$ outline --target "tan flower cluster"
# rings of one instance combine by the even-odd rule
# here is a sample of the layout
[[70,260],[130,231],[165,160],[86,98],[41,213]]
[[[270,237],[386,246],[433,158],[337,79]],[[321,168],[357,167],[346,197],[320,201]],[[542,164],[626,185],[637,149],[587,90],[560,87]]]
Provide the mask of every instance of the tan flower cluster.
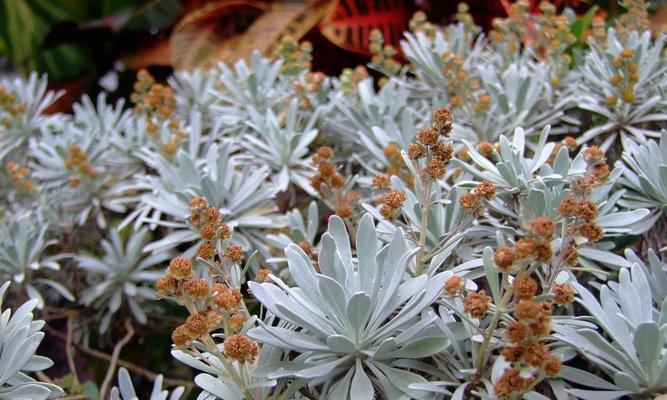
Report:
[[402,190],[394,189],[389,191],[384,195],[382,199],[382,203],[380,208],[380,212],[383,217],[387,219],[393,219],[396,215],[398,211],[402,206],[406,199],[406,195]]
[[360,65],[354,68],[356,69],[347,68],[343,69],[339,79],[340,79],[341,89],[345,95],[350,95],[356,93],[358,90],[358,83],[365,79],[369,76],[368,70],[363,66]]
[[542,262],[547,262],[552,258],[553,254],[551,246],[551,241],[556,229],[556,222],[547,217],[538,217],[531,220],[528,225],[527,232],[527,236],[518,240],[513,247],[507,246],[502,246],[495,250],[493,259],[496,266],[502,271],[507,273],[520,269],[528,263],[534,260]]
[[[387,76],[394,76],[400,71],[401,65],[395,57],[398,53],[392,45],[384,43],[384,38],[382,32],[377,29],[373,29],[370,33],[369,41],[370,40],[369,49],[372,55],[371,60],[371,64],[375,65],[380,70]],[[386,81],[386,77],[378,82],[381,87]]]
[[312,56],[312,44],[306,40],[300,44],[292,36],[283,36],[278,47],[278,52],[283,62],[281,66],[280,73],[287,75],[296,75],[305,70],[310,69]]
[[251,340],[248,336],[240,334],[235,334],[227,337],[224,342],[224,347],[225,355],[240,362],[251,361],[258,355],[259,351],[257,343]]
[[[134,91],[129,98],[135,105],[135,111],[139,114],[144,116],[147,124],[146,128],[149,136],[155,143],[159,151],[166,155],[170,155],[175,154],[178,149],[178,145],[187,138],[187,133],[181,129],[181,124],[175,115],[176,101],[173,91],[170,87],[156,83],[154,79],[147,70],[143,69],[137,73],[137,80],[134,85]],[[168,137],[165,141],[159,131],[163,125],[167,127]]]
[[489,39],[497,48],[511,54],[519,50],[522,40],[527,33],[527,29],[529,25],[527,19],[530,2],[526,0],[520,0],[511,4],[508,17],[504,19],[496,18],[492,21],[492,29],[489,33]]
[[542,1],[539,5],[542,14],[537,17],[537,26],[535,42],[533,46],[538,50],[538,54],[542,54],[544,59],[551,67],[550,84],[555,87],[559,85],[561,79],[567,72],[572,61],[572,57],[566,52],[569,47],[576,42],[577,38],[570,30],[570,24],[566,15],[562,14],[558,15],[556,8],[553,4],[547,1]]
[[433,40],[437,31],[437,27],[433,24],[429,22],[426,14],[422,11],[416,11],[413,15],[409,22],[409,27],[410,31],[414,33],[421,32],[425,34],[429,39]]
[[212,331],[223,328],[227,334],[238,332],[245,325],[246,317],[244,313],[243,297],[239,290],[231,287],[226,283],[210,283],[204,278],[194,278],[194,270],[192,260],[181,256],[171,260],[167,269],[165,276],[158,279],[155,286],[156,292],[162,297],[169,297],[186,306],[191,314],[184,323],[176,328],[172,334],[172,340],[177,347],[187,347],[193,341]]
[[16,93],[6,90],[4,87],[0,86],[0,114],[9,114],[10,118],[4,118],[0,120],[0,125],[7,129],[11,128],[13,123],[11,117],[17,117],[26,112],[26,104],[21,104],[16,94]]
[[[311,72],[309,71],[294,82],[295,93],[298,100],[299,107],[302,109],[312,109],[312,104],[309,96],[320,91],[326,78],[325,74],[318,72]],[[289,96],[287,96],[286,101],[290,100]]]
[[458,295],[465,286],[465,279],[457,275],[453,275],[445,282],[444,287],[444,292],[446,296],[453,297]]
[[[534,384],[540,371],[550,377],[554,377],[559,373],[561,365],[560,359],[551,353],[544,341],[549,336],[551,329],[552,304],[546,301],[536,302],[535,298],[538,288],[537,282],[529,276],[520,275],[513,281],[513,293],[515,301],[514,310],[516,320],[506,325],[505,334],[509,342],[502,351],[503,358],[511,364],[496,381],[494,385],[495,394],[499,397],[506,398],[523,393]],[[531,376],[520,375],[519,371],[530,371],[529,367],[535,370]]]
[[218,253],[217,243],[221,242],[225,245],[231,239],[232,231],[221,219],[220,213],[216,207],[210,206],[207,200],[202,197],[195,197],[190,202],[188,207],[190,212],[188,221],[192,227],[199,231],[201,242],[199,245],[197,255],[205,260],[213,260]]
[[620,14],[615,25],[617,37],[622,43],[626,41],[631,31],[637,31],[642,32],[650,29],[650,23],[648,10],[649,2],[642,0],[621,0],[620,3],[625,8],[625,12]]
[[470,315],[474,318],[480,319],[484,317],[488,312],[490,308],[491,302],[491,298],[485,294],[485,290],[482,290],[478,292],[472,292],[467,294],[463,301],[464,309],[465,312]]
[[452,144],[442,141],[451,135],[453,118],[452,112],[447,108],[443,107],[434,111],[432,116],[430,125],[417,132],[415,139],[408,147],[408,157],[414,162],[416,167],[421,168],[420,174],[422,181],[426,183],[443,178],[446,171],[445,164],[452,158],[453,152]]
[[459,203],[461,207],[475,218],[479,218],[483,213],[485,208],[484,205],[484,200],[489,201],[496,197],[496,187],[491,182],[483,181],[471,191],[463,194],[459,199]]
[[15,161],[9,161],[6,165],[6,170],[8,173],[10,178],[11,184],[15,187],[18,192],[29,192],[35,189],[36,185],[34,181],[30,179],[30,170],[25,166],[21,165]]
[[475,112],[480,112],[486,109],[490,106],[490,96],[483,94],[476,99],[474,94],[481,86],[479,79],[473,77],[468,72],[464,64],[465,58],[463,55],[448,50],[441,54],[441,58],[443,62],[442,74],[447,80],[447,90],[449,98],[449,102],[452,108],[457,108],[468,104],[472,105]]
[[88,156],[87,152],[83,151],[78,144],[70,144],[67,149],[69,156],[65,163],[65,169],[76,171],[77,175],[70,180],[71,187],[75,188],[79,186],[82,180],[87,178],[94,179],[99,175],[98,171],[94,170],[88,161]]
[[605,101],[607,106],[612,108],[616,106],[620,100],[626,103],[632,103],[635,98],[635,87],[640,78],[638,66],[634,58],[634,51],[629,48],[625,48],[612,60],[613,74],[610,78],[610,83],[615,88],[615,92],[608,95]]
[[359,193],[354,191],[348,190],[344,187],[347,179],[337,171],[336,165],[332,162],[333,150],[328,146],[321,146],[312,158],[312,163],[317,169],[318,173],[312,177],[310,182],[312,187],[321,195],[327,204],[336,214],[342,218],[349,218],[353,216],[354,212],[354,208],[359,198]]

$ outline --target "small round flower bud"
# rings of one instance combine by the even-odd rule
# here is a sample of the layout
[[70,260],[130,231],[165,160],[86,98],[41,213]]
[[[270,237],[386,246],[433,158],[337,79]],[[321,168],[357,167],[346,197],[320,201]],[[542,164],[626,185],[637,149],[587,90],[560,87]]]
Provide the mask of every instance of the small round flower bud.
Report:
[[408,147],[407,153],[409,158],[412,160],[416,160],[421,158],[425,156],[425,153],[423,147],[416,143],[410,143]]
[[438,132],[431,128],[423,128],[417,133],[416,137],[418,141],[427,146],[430,146],[435,144],[439,136]]
[[180,347],[181,348],[186,347],[190,345],[192,339],[189,330],[183,325],[179,325],[181,326],[176,327],[172,333],[171,337],[172,341],[176,347]]
[[518,321],[512,321],[506,328],[505,332],[508,339],[513,343],[520,343],[524,341],[527,336],[528,332],[526,326],[522,323]]
[[553,377],[557,376],[560,371],[562,364],[560,360],[557,356],[556,356],[551,355],[547,360],[544,365],[544,371],[549,377]]
[[594,223],[588,223],[581,225],[578,229],[578,234],[586,238],[591,242],[595,242],[602,238],[604,232],[601,227]]
[[211,260],[217,254],[217,250],[214,244],[210,241],[205,241],[199,246],[198,251],[198,256],[206,260]]
[[319,148],[317,152],[318,156],[324,159],[328,159],[332,157],[333,153],[333,151],[331,147],[327,146],[323,146]]
[[567,217],[575,215],[578,208],[578,203],[572,196],[568,196],[563,199],[559,205],[559,213],[563,216]]
[[522,300],[515,306],[514,313],[517,319],[521,321],[535,321],[540,317],[541,313],[541,309],[539,304],[534,301],[529,299],[530,300]]
[[553,255],[553,251],[550,244],[546,243],[547,244],[539,244],[539,243],[535,245],[535,255],[537,260],[542,262],[546,262],[550,260],[551,259]]
[[215,224],[211,223],[207,223],[203,225],[202,225],[200,229],[200,233],[202,238],[206,240],[212,240],[215,236],[217,232],[217,228]]
[[177,289],[178,284],[178,280],[174,278],[170,277],[161,277],[156,282],[155,289],[157,293],[161,296],[170,296],[174,294]]
[[453,154],[453,148],[451,144],[446,143],[442,142],[438,142],[437,144],[433,146],[432,153],[434,158],[440,161],[445,162],[451,159]]
[[334,175],[336,171],[336,167],[334,163],[330,162],[321,162],[318,168],[320,174],[325,177],[330,177]]
[[218,221],[220,217],[220,213],[218,209],[214,207],[207,207],[204,214],[207,221],[214,222]]
[[225,251],[225,257],[229,259],[231,261],[236,264],[240,264],[244,259],[244,252],[241,246],[229,246]]
[[515,253],[513,249],[507,246],[500,246],[494,253],[494,262],[499,269],[503,271],[507,271],[513,266],[516,261],[516,257]]
[[348,218],[352,216],[353,212],[353,208],[348,204],[341,204],[336,207],[335,214],[342,218]]
[[333,188],[340,188],[344,185],[346,180],[345,179],[342,175],[336,174],[331,177],[331,184]]
[[597,218],[598,212],[598,208],[596,204],[588,200],[579,202],[576,206],[575,212],[577,217],[587,222],[592,222]]
[[192,338],[197,338],[207,333],[208,331],[208,327],[207,320],[205,316],[201,314],[195,314],[188,317],[184,325],[187,330],[190,334]]
[[531,220],[530,223],[531,232],[535,235],[539,237],[544,239],[548,239],[552,237],[555,232],[555,222],[551,219],[547,217],[538,217]]
[[372,187],[376,189],[386,189],[386,188],[390,187],[391,183],[390,178],[386,175],[382,174],[378,174],[373,177],[372,182]]
[[269,281],[269,276],[272,272],[273,271],[267,268],[260,268],[256,275],[255,280],[258,282],[265,282]]
[[189,206],[189,210],[193,211],[201,209],[208,207],[208,203],[206,199],[202,197],[195,197],[190,201]]
[[392,158],[399,154],[400,150],[399,146],[395,143],[391,143],[385,147],[384,150],[384,155],[388,158]]
[[457,275],[453,275],[445,282],[444,289],[446,295],[451,296],[456,296],[465,285],[465,279]]
[[235,331],[239,331],[244,325],[246,321],[246,320],[245,316],[241,313],[235,313],[229,317],[228,323],[230,328]]
[[257,344],[245,335],[235,334],[227,337],[224,342],[224,349],[227,356],[241,362],[243,362],[254,359],[258,354],[258,348]]
[[487,200],[491,200],[495,197],[496,193],[496,187],[492,183],[487,181],[482,181],[474,190],[474,192],[481,197]]
[[405,201],[407,197],[405,193],[398,189],[394,189],[385,194],[382,200],[382,203],[392,208],[396,209],[401,207]]
[[479,319],[483,318],[489,310],[491,298],[484,293],[483,289],[482,291],[470,293],[466,296],[463,302],[465,312],[469,314],[473,317]]
[[493,155],[494,147],[492,143],[485,141],[481,141],[477,146],[477,150],[484,156],[488,158],[492,156]]
[[443,177],[446,171],[444,164],[442,161],[435,159],[431,159],[428,163],[424,168],[424,172],[429,176],[434,179],[439,179]]
[[513,291],[516,298],[523,299],[531,299],[536,295],[538,287],[537,282],[533,279],[529,277],[518,277],[514,280],[513,285]]
[[234,289],[232,290],[228,290],[217,295],[213,300],[213,305],[219,309],[229,312],[235,311],[239,308],[242,298],[241,294],[238,290]]
[[194,274],[192,262],[191,260],[185,257],[177,257],[172,259],[167,270],[167,275],[174,278],[179,280],[190,279]]
[[554,286],[552,294],[553,294],[555,303],[561,306],[566,306],[570,304],[574,301],[574,292],[571,286],[566,283],[558,284]]
[[195,279],[197,280],[188,281],[184,282],[183,287],[185,293],[194,299],[205,299],[210,294],[210,290],[208,282],[204,279]]

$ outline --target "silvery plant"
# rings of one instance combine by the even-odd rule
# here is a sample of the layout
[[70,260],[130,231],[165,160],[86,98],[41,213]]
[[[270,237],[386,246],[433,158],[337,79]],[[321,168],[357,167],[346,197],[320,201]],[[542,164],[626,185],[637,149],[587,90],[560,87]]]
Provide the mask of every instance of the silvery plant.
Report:
[[651,213],[645,221],[645,229],[652,227],[667,214],[667,132],[663,131],[659,140],[648,140],[643,144],[629,143],[622,156],[625,167],[619,183],[627,190],[619,201],[621,205],[629,209],[635,209],[639,207],[649,209]]
[[[129,372],[124,368],[120,368],[118,372],[118,386],[113,387],[110,393],[110,400],[139,400]],[[162,384],[163,376],[159,374],[155,381],[148,400],[180,400],[185,390],[183,387],[178,387],[170,392],[162,388]]]
[[70,301],[74,300],[72,293],[60,283],[50,278],[48,274],[44,274],[45,271],[56,271],[60,269],[60,263],[63,255],[47,255],[47,249],[55,245],[58,241],[53,239],[46,221],[41,217],[30,212],[25,212],[15,216],[8,216],[0,221],[0,279],[13,281],[15,286],[24,289],[28,296],[36,301],[35,306],[39,308],[43,307],[45,303],[45,290],[54,291]]
[[[256,52],[248,59],[191,72],[177,71],[162,84],[142,71],[130,101],[110,101],[110,94],[81,98],[69,114],[47,111],[61,93],[47,91],[46,76],[0,82],[0,272],[11,306],[0,317],[0,399],[42,399],[81,395],[77,374],[89,355],[110,361],[102,386],[112,400],[176,400],[190,395],[200,400],[469,399],[510,400],[646,398],[667,392],[667,268],[665,250],[667,195],[667,124],[665,35],[630,29],[646,20],[646,4],[640,0],[622,0],[625,27],[607,28],[603,20],[576,17],[573,11],[521,15],[531,4],[523,0],[513,3],[507,23],[496,23],[488,36],[459,10],[458,22],[442,29],[416,15],[400,44],[405,65],[392,70],[373,62],[367,66],[384,76],[371,79],[363,66],[334,78],[310,69],[302,59],[292,64],[288,50],[278,60]],[[182,367],[166,372],[164,363],[125,358],[173,321],[172,344],[150,354],[170,354]],[[34,354],[45,333],[62,342],[70,374],[61,380],[49,359]],[[131,377],[139,368],[154,369],[152,386]],[[561,43],[550,42],[556,22],[566,37]],[[125,319],[127,329],[123,338],[118,319]]]
[[106,331],[114,318],[122,307],[128,308],[134,320],[141,324],[146,324],[148,320],[147,313],[144,309],[147,300],[157,300],[152,284],[162,273],[156,268],[169,258],[169,252],[150,254],[143,253],[143,249],[150,236],[148,229],[143,228],[136,232],[128,232],[129,239],[125,242],[118,230],[111,228],[108,232],[108,239],[101,240],[100,245],[104,251],[100,258],[90,254],[79,254],[74,257],[78,267],[86,272],[88,287],[81,293],[80,300],[82,304],[92,307],[100,312],[99,323],[99,329],[102,333]]
[[185,221],[189,214],[188,203],[195,197],[202,196],[208,200],[211,205],[219,209],[224,222],[235,229],[234,240],[245,247],[262,249],[261,229],[283,227],[282,217],[277,214],[274,201],[276,190],[271,183],[267,182],[268,172],[267,168],[254,168],[250,166],[240,166],[240,162],[233,154],[235,145],[230,141],[226,141],[219,144],[210,145],[204,159],[194,160],[183,151],[178,152],[175,164],[158,155],[155,162],[156,175],[148,174],[139,176],[133,187],[144,193],[141,197],[140,203],[130,215],[129,220],[136,219],[135,225],[147,224],[153,228],[160,226],[170,228],[171,232],[160,239],[145,246],[145,251],[164,251],[185,243],[193,244],[198,234]]
[[667,380],[667,359],[665,355],[667,340],[664,333],[666,300],[664,295],[667,278],[666,265],[661,263],[653,252],[649,255],[650,269],[629,249],[626,255],[632,266],[620,270],[619,282],[601,286],[598,300],[587,288],[579,284],[575,284],[580,297],[577,301],[590,313],[599,329],[556,326],[556,337],[574,347],[586,357],[596,363],[612,381],[597,378],[591,379],[584,375],[577,377],[574,373],[570,378],[589,389],[571,389],[570,393],[582,399],[595,399],[601,396],[611,399],[619,398],[626,395],[664,391]]
[[627,40],[623,44],[618,40],[614,28],[608,30],[606,49],[594,43],[590,44],[591,50],[585,54],[584,60],[580,67],[574,71],[579,80],[576,91],[579,108],[589,111],[600,121],[577,138],[578,143],[585,143],[596,137],[603,137],[603,148],[609,148],[617,139],[624,144],[631,140],[643,143],[649,138],[659,137],[659,130],[645,127],[646,125],[664,122],[667,118],[665,99],[665,81],[661,78],[667,69],[667,64],[662,54],[665,38],[664,34],[659,35],[654,42],[651,38],[651,32],[632,32]]
[[0,126],[0,160],[3,164],[12,159],[25,160],[27,144],[31,137],[38,135],[41,130],[54,126],[58,126],[64,116],[60,114],[52,115],[47,115],[43,112],[61,96],[62,92],[47,91],[47,77],[32,73],[27,80],[18,78],[11,79],[7,78],[0,80],[0,86],[5,94],[13,94],[15,98],[12,102],[14,106],[13,110],[4,107],[0,108],[0,119],[10,122]]
[[[53,362],[49,358],[34,354],[44,337],[44,333],[40,331],[46,322],[33,319],[33,311],[37,304],[37,300],[33,298],[13,311],[3,307],[0,322],[0,380],[0,398],[22,400],[42,400],[59,398],[64,394],[63,390],[55,384],[40,382],[31,377],[30,373],[44,370],[52,366]],[[10,283],[6,281],[0,288],[0,305],[1,307]]]
[[276,326],[262,322],[248,332],[249,336],[268,345],[294,352],[295,357],[256,369],[253,374],[271,379],[290,377],[306,381],[307,385],[328,398],[371,399],[381,394],[389,398],[431,398],[430,394],[422,392],[413,385],[427,382],[424,378],[398,365],[409,365],[409,359],[428,357],[444,349],[448,342],[433,322],[436,316],[428,312],[429,305],[439,296],[444,279],[444,273],[430,278],[426,275],[412,277],[406,276],[409,264],[416,252],[409,250],[402,230],[398,228],[389,245],[381,246],[371,216],[366,214],[361,220],[357,232],[356,252],[353,253],[345,226],[341,218],[330,217],[328,230],[323,237],[318,264],[320,272],[316,272],[306,254],[296,245],[289,245],[285,251],[291,275],[296,283],[296,287],[289,287],[274,275],[270,283],[249,283],[251,290],[269,314],[289,323]]

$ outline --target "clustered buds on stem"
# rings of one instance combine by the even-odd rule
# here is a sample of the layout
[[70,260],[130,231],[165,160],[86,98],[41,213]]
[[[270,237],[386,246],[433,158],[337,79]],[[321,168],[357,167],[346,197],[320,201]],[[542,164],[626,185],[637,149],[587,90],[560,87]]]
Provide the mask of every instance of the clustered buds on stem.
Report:
[[88,161],[88,156],[87,152],[83,151],[78,144],[70,144],[67,149],[69,157],[65,163],[65,169],[76,171],[77,175],[70,180],[70,186],[74,188],[78,187],[81,183],[81,179],[87,179],[85,178],[95,179],[100,173],[92,168]]
[[[159,151],[166,155],[171,155],[176,153],[179,144],[187,138],[187,133],[181,129],[181,123],[175,115],[176,101],[173,91],[170,87],[156,83],[154,79],[147,70],[143,69],[137,73],[137,80],[134,85],[134,91],[131,95],[130,99],[135,105],[135,111],[139,114],[144,116],[147,124],[146,129],[150,138],[156,143]],[[169,133],[167,139],[163,140],[162,136],[158,133],[164,125]]]
[[346,190],[345,186],[347,179],[337,171],[337,167],[332,160],[333,154],[333,150],[328,146],[321,146],[312,158],[312,163],[317,169],[318,173],[311,178],[311,185],[323,198],[327,204],[336,214],[342,218],[351,218],[354,212],[354,206],[357,202],[359,198],[359,193],[355,191]]
[[[185,323],[175,328],[172,334],[172,340],[175,346],[181,348],[188,348],[194,340],[200,340],[208,346],[214,342],[209,333],[222,328],[226,338],[224,344],[225,356],[243,363],[253,359],[258,355],[258,345],[241,332],[247,320],[247,312],[240,289],[232,286],[226,276],[230,275],[228,270],[242,263],[244,259],[244,251],[240,246],[230,245],[231,231],[221,220],[220,213],[215,207],[211,207],[206,199],[196,196],[189,203],[190,216],[189,221],[200,233],[202,241],[198,250],[198,256],[209,265],[208,275],[213,282],[203,278],[195,278],[194,262],[189,258],[180,256],[171,260],[164,276],[156,281],[155,291],[162,297],[169,297],[186,307],[190,313]],[[223,253],[218,255],[218,249]]]
[[21,165],[15,161],[9,161],[6,165],[6,170],[9,175],[11,183],[19,192],[30,192],[35,189],[36,185],[34,181],[30,179],[30,170],[25,166]]
[[479,218],[484,212],[484,201],[489,201],[496,197],[496,186],[487,181],[483,181],[476,187],[472,191],[462,194],[459,199],[459,203],[461,207],[475,218]]
[[446,171],[445,165],[451,158],[453,154],[453,148],[451,144],[442,140],[449,137],[452,130],[453,115],[449,109],[443,107],[434,111],[432,116],[430,125],[420,130],[416,135],[415,140],[409,146],[407,152],[409,158],[414,162],[416,167],[421,169],[420,176],[422,182],[426,183],[443,178]]

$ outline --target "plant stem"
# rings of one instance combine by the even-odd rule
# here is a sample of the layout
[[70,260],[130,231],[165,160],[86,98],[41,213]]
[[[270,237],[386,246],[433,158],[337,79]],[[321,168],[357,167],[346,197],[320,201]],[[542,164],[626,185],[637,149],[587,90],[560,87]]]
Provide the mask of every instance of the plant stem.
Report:
[[[485,353],[495,330],[500,320],[500,318],[512,296],[512,290],[506,290],[501,298],[500,303],[496,306],[494,314],[488,326],[482,343],[478,349],[478,353],[474,364],[479,374],[482,374],[482,368],[485,357]],[[503,287],[504,287],[508,277],[503,273]]]
[[76,367],[73,356],[72,348],[73,334],[74,329],[73,320],[73,315],[69,314],[67,321],[67,333],[66,337],[65,350],[67,362],[72,378],[72,386],[78,390],[80,383],[77,372]]
[[100,389],[100,398],[105,399],[108,397],[109,387],[114,376],[120,353],[122,349],[133,337],[135,332],[133,327],[129,318],[128,317],[125,321],[126,334],[114,347],[111,357],[110,364],[108,368],[104,379]]
[[426,183],[423,183],[425,179],[422,179],[423,187],[422,185],[420,204],[420,224],[419,247],[414,275],[419,277],[423,272],[423,265],[428,225],[428,214],[430,203],[430,195],[432,182],[429,178]]

